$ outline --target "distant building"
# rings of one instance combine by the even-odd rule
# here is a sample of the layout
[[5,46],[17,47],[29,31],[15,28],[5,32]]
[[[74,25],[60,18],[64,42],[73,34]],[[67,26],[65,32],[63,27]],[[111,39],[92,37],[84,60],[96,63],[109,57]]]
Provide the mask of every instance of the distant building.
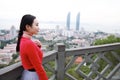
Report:
[[10,32],[11,38],[15,38],[17,35],[16,29],[13,25],[10,30]]
[[76,17],[76,31],[79,31],[80,27],[80,12],[79,12]]
[[60,26],[58,25],[56,25],[56,30],[55,28],[56,32],[59,32],[60,28]]
[[70,31],[66,30],[63,30],[62,35],[68,37],[72,37],[73,35],[73,31],[69,30]]
[[17,44],[8,44],[2,49],[0,49],[0,64],[9,64],[9,61],[10,63],[12,59],[12,55],[15,54],[16,54],[16,47],[15,49],[16,45]]
[[7,53],[0,53],[0,65],[3,64],[9,64],[12,59],[12,56]]
[[71,13],[69,12],[67,16],[67,23],[66,24],[67,30],[70,30],[70,17]]
[[6,40],[10,40],[16,37],[17,36],[17,32],[15,27],[13,25],[9,31],[4,30],[6,31],[2,32],[0,32],[0,40],[5,41]]

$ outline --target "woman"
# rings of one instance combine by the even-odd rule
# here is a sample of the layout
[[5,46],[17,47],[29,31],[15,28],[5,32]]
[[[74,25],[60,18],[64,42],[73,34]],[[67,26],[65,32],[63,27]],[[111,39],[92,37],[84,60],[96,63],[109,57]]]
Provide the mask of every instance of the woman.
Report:
[[39,26],[38,26],[39,24],[35,16],[28,14],[27,14],[23,16],[21,20],[19,33],[18,36],[18,40],[16,48],[17,53],[18,52],[20,52],[20,54],[22,65],[24,69],[22,76],[22,80],[48,80],[46,73],[42,65],[42,60],[43,54],[41,50],[40,49],[40,42],[36,41],[38,42],[33,42],[31,39],[33,35],[38,33],[39,31]]

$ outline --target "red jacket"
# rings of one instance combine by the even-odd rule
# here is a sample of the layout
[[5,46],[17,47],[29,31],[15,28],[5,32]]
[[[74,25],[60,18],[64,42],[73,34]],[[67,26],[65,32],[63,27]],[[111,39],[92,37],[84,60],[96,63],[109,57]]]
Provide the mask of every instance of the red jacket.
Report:
[[33,67],[36,71],[38,75],[40,80],[48,80],[46,73],[42,65],[43,53],[37,45],[33,42],[31,41],[33,40],[23,37],[21,38],[20,47],[20,53],[22,64],[24,68],[24,69],[28,70],[29,69],[33,69]]

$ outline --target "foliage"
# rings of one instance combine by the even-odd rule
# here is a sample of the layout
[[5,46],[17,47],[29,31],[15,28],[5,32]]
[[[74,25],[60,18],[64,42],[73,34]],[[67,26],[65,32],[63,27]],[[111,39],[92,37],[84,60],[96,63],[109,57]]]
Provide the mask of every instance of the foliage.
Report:
[[12,55],[13,60],[17,59],[19,55],[18,53]]
[[0,64],[0,68],[2,68],[8,66],[7,64]]
[[7,43],[3,41],[1,41],[0,48],[3,49],[4,47],[4,45],[5,47]]
[[[120,38],[118,37],[113,36],[115,35],[111,35],[107,37],[108,38],[96,40],[94,45],[98,45],[111,43],[120,42]],[[118,59],[117,61],[116,58],[113,56],[111,51],[109,51],[109,52],[105,54],[105,57],[110,60],[113,64],[113,66],[111,67],[113,67],[118,63]],[[101,73],[101,71],[106,65],[106,63],[102,58],[99,62],[100,66],[99,70]],[[120,50],[115,50],[117,51],[113,51],[116,53],[120,56]]]
[[16,43],[16,38],[14,38],[10,40],[1,40],[0,42],[1,42],[0,47],[1,49],[5,48],[3,47],[7,45],[7,44]]
[[108,37],[103,39],[99,39],[94,42],[94,45],[98,45],[111,43],[120,42],[120,38],[118,37],[113,36],[115,35],[112,35],[108,36]]

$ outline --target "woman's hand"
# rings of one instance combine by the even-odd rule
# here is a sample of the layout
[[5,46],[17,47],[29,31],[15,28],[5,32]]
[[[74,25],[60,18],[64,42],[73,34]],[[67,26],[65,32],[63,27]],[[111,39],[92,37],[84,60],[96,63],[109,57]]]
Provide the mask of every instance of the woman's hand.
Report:
[[36,39],[32,41],[38,46],[41,47],[42,45],[40,41]]

